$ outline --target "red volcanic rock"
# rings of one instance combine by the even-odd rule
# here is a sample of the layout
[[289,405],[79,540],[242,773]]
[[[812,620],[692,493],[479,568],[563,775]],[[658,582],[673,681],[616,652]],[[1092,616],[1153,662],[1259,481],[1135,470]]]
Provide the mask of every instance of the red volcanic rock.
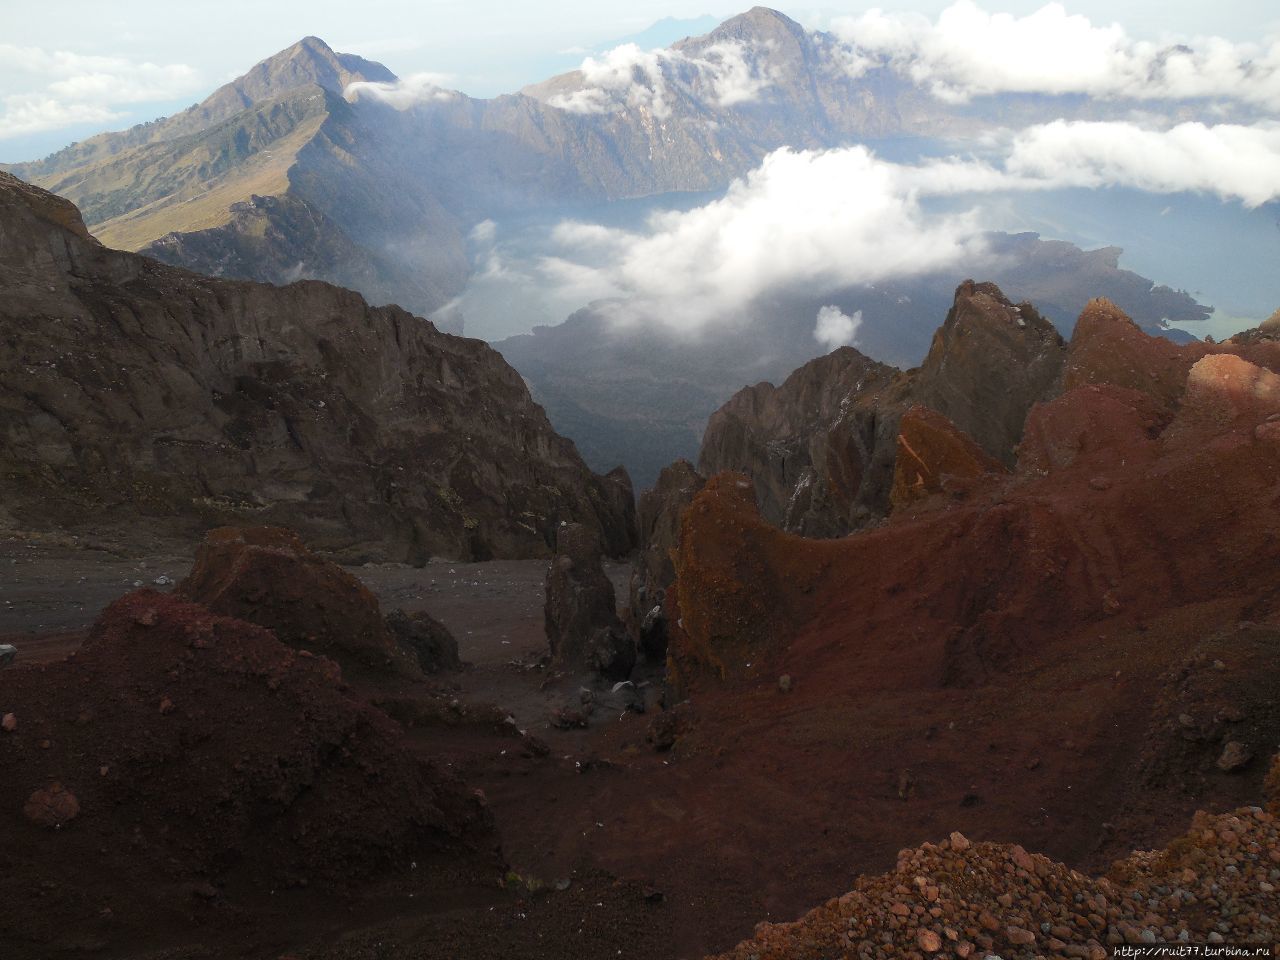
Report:
[[[1107,304],[1095,301],[1085,313],[1069,376],[1084,382],[1031,412],[1019,473],[943,513],[924,514],[836,541],[810,542],[768,527],[754,507],[750,482],[728,474],[711,479],[686,512],[677,561],[677,592],[683,627],[673,632],[672,657],[684,683],[697,675],[744,678],[772,665],[772,674],[833,670],[856,649],[856,682],[907,686],[969,681],[1007,662],[1019,651],[1111,616],[1132,623],[1179,605],[1236,597],[1270,596],[1280,549],[1280,515],[1268,508],[1280,479],[1280,458],[1254,435],[1274,407],[1276,377],[1252,363],[1232,355],[1202,359],[1205,345],[1175,346],[1149,338]],[[1180,409],[1177,404],[1193,366],[1197,368]],[[1169,409],[1177,409],[1174,427],[1162,429]]]
[[[1087,385],[1072,389],[1052,403],[1037,404],[1028,415],[1024,435],[1018,449],[1018,471],[1045,473],[1070,467],[1079,460],[1098,466],[1109,456],[1121,460],[1149,449],[1169,419],[1168,412],[1153,397],[1135,390],[1111,385]],[[1110,483],[1101,477],[1094,477],[1102,481],[1095,488],[1108,488]]]
[[1068,390],[1087,384],[1109,385],[1141,391],[1162,406],[1172,407],[1181,395],[1191,366],[1210,349],[1206,344],[1196,343],[1180,346],[1162,338],[1148,336],[1108,299],[1096,299],[1089,303],[1079,317],[1068,348],[1063,374],[1063,389]]
[[409,659],[400,651],[382,619],[377,599],[361,582],[338,565],[312,553],[293,532],[282,528],[263,527],[255,528],[220,528],[210,531],[197,552],[192,572],[175,589],[174,594],[201,604],[214,613],[234,617],[268,628],[284,643],[357,660],[367,665],[409,668]]
[[23,812],[27,819],[38,825],[57,828],[76,818],[80,812],[80,805],[75,795],[60,783],[55,782],[48,787],[32,793],[23,808]]
[[732,471],[751,477],[762,514],[771,522],[804,536],[838,537],[883,517],[890,511],[900,417],[912,406],[923,406],[947,418],[993,459],[1010,466],[1029,408],[1052,391],[1060,377],[1066,351],[1059,334],[1030,304],[1013,304],[994,284],[966,281],[957,288],[952,306],[920,368],[903,372],[873,361],[847,346],[797,368],[779,388],[765,382],[743,389],[709,418],[698,461],[702,475]]
[[1008,472],[1004,465],[987,454],[968,436],[962,432],[947,418],[924,407],[916,406],[908,410],[900,421],[894,479],[890,500],[895,511],[944,491],[960,492],[973,482],[992,475],[999,476]]

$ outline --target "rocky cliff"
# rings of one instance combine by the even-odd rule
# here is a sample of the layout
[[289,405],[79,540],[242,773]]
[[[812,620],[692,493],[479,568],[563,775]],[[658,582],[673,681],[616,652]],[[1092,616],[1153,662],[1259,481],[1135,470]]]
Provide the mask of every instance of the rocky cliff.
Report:
[[472,558],[546,555],[561,520],[576,520],[597,531],[611,552],[625,552],[633,539],[630,501],[614,488],[625,481],[591,475],[570,442],[556,434],[514,370],[484,343],[441,334],[431,324],[396,307],[373,308],[354,293],[314,281],[282,288],[205,278],[139,256],[109,250],[90,239],[73,205],[7,175],[0,175],[0,474],[7,520],[23,528],[107,532],[126,540],[165,534],[188,536],[199,528],[227,523],[276,524],[296,528],[314,545],[355,555],[420,561],[433,554]]

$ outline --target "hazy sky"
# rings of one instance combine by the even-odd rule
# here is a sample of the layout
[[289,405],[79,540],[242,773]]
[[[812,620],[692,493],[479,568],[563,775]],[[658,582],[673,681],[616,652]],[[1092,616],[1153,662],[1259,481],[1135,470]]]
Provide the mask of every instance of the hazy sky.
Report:
[[[33,159],[83,136],[172,113],[196,101],[258,61],[308,34],[320,36],[340,51],[358,53],[381,61],[399,75],[425,71],[448,75],[451,86],[476,96],[491,96],[576,66],[584,54],[642,31],[661,18],[727,17],[746,9],[747,4],[706,0],[567,0],[547,4],[506,0],[364,0],[358,3],[311,0],[183,0],[54,0],[38,5],[26,0],[0,1],[0,163]],[[1273,0],[1221,0],[1213,4],[1156,0],[1068,0],[1067,12],[1087,16],[1098,26],[1118,22],[1135,38],[1170,40],[1214,35],[1248,43],[1280,32],[1280,9]],[[837,17],[862,13],[874,7],[937,15],[951,0],[873,3],[832,0],[810,5],[780,4],[780,9],[810,27],[824,27]],[[985,0],[984,9],[1024,15],[1043,7],[1043,0]],[[680,24],[664,32],[681,36]]]

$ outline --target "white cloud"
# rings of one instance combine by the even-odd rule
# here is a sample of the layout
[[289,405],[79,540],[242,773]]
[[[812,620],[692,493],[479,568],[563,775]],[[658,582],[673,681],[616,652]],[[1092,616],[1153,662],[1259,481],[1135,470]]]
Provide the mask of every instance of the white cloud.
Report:
[[759,168],[731,186],[724,198],[692,211],[654,215],[643,234],[578,223],[561,224],[552,238],[566,249],[566,258],[553,263],[558,274],[599,295],[619,295],[633,300],[631,313],[679,327],[690,327],[742,311],[759,295],[778,286],[800,284],[821,289],[938,269],[981,248],[977,227],[966,215],[926,218],[910,180],[910,170],[879,160],[863,147],[821,152],[778,151],[768,156]]
[[381,102],[402,111],[422,103],[449,101],[459,95],[445,86],[452,79],[447,75],[423,72],[404,77],[394,82],[358,81],[348,84],[344,91],[344,99],[354,102],[364,97]]
[[107,123],[125,115],[115,107],[126,104],[171,101],[201,88],[200,73],[186,64],[139,63],[122,58],[87,55],[0,43],[0,73],[10,85],[24,88],[0,98],[0,138],[56,129],[80,123]]
[[597,57],[587,57],[579,68],[580,86],[571,91],[554,95],[547,102],[552,106],[578,114],[603,114],[628,108],[647,110],[660,120],[671,116],[673,95],[688,94],[727,107],[757,99],[762,91],[777,81],[778,71],[758,55],[763,51],[749,49],[742,44],[725,42],[709,46],[695,57],[673,49],[643,50],[634,43],[623,44]]
[[830,351],[842,346],[851,346],[855,344],[857,332],[862,322],[862,311],[857,311],[851,316],[844,314],[837,306],[830,305],[821,307],[817,314],[814,335],[815,340],[822,344]]
[[1070,122],[1061,120],[1027,129],[1016,136],[1005,167],[1010,175],[1065,186],[1093,187],[1119,185],[1156,193],[1198,191],[1240,200],[1251,208],[1280,197],[1280,124],[1206,126],[1200,123],[1182,123],[1166,131],[1155,131],[1120,122]]
[[[653,215],[644,230],[630,231],[594,224],[565,221],[552,234],[560,255],[541,261],[541,276],[583,298],[615,297],[623,302],[611,309],[616,318],[691,329],[744,316],[764,293],[790,288],[818,293],[964,265],[973,269],[986,255],[978,206],[988,195],[1001,192],[1118,185],[1155,193],[1200,191],[1252,205],[1280,197],[1280,123],[1253,126],[1182,124],[1165,131],[1146,130],[1129,123],[1070,123],[1061,121],[1023,130],[1004,145],[1004,156],[989,160],[951,158],[906,165],[881,160],[863,146],[825,151],[777,150],[745,178],[734,183],[723,198],[693,210]],[[850,342],[857,333],[857,317],[819,315],[814,337],[827,344]],[[947,214],[930,213],[925,200],[936,197],[973,197],[973,209]]]
[[1056,94],[1081,93],[1103,98],[1163,99],[1168,98],[1219,98],[1273,106],[1280,95],[1280,37],[1258,44],[1239,44],[1213,37],[1195,39],[1190,45],[1157,44],[1131,38],[1119,24],[1096,25],[1084,16],[1068,14],[1061,3],[1050,3],[1026,16],[987,12],[972,0],[958,0],[942,12],[935,23],[918,14],[891,14],[875,9],[859,17],[840,18],[832,25],[837,35],[853,48],[845,54],[847,70],[857,76],[873,65],[887,65],[907,75],[945,100],[960,102],[975,96],[1012,92]]

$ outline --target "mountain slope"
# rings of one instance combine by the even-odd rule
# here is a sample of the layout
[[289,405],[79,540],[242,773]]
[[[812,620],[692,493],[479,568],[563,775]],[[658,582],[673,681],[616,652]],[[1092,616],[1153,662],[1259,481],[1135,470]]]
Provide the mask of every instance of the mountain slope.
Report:
[[482,342],[449,336],[398,308],[373,308],[352,292],[313,282],[282,288],[205,278],[127,253],[110,251],[89,238],[70,203],[0,173],[0,423],[2,518],[22,529],[88,530],[125,539],[190,535],[201,527],[238,522],[290,525],[319,545],[357,556],[423,561],[429,556],[504,557],[544,555],[562,520],[577,520],[598,531],[613,553],[631,546],[633,518],[625,483],[593,476],[571,443],[553,432],[516,372]]
[[352,82],[394,83],[396,77],[384,66],[333,50],[310,36],[256,66],[182,114],[119,134],[102,135],[35,163],[15,166],[12,172],[78,203],[93,234],[110,246],[139,252],[205,273],[280,284],[303,278],[319,278],[352,286],[377,303],[395,302],[418,312],[431,312],[459,290],[468,270],[460,223],[435,200],[434,189],[408,173],[402,144],[393,136],[391,150],[379,125],[342,98]]

